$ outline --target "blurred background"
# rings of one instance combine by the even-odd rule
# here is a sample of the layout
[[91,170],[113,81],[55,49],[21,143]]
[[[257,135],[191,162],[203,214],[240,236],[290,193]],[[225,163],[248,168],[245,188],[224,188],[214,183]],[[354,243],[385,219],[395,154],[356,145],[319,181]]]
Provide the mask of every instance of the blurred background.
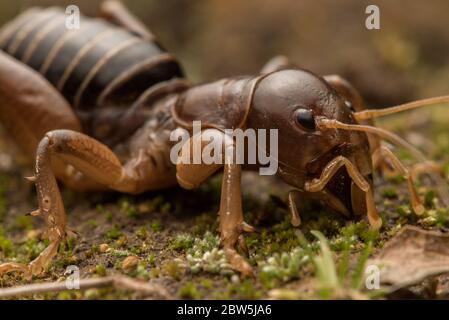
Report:
[[[376,1],[347,0],[343,1],[323,0],[244,0],[123,0],[129,10],[137,16],[157,35],[164,46],[178,57],[185,70],[186,76],[197,83],[228,76],[257,73],[266,61],[276,54],[286,55],[295,63],[318,74],[337,73],[347,78],[360,90],[371,107],[380,107],[426,97],[449,94],[449,29],[448,24],[449,0]],[[62,1],[48,0],[0,0],[0,24],[4,23],[29,6],[67,5],[76,3],[85,14],[95,15],[101,0]],[[366,30],[365,25],[365,9],[370,3],[380,7],[381,30]]]

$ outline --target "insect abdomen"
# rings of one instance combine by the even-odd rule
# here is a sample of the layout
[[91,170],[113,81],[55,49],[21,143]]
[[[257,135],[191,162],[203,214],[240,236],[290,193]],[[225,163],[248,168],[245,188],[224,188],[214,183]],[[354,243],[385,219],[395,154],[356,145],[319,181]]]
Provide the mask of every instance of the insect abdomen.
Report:
[[111,24],[107,21],[80,16],[79,29],[70,29],[66,27],[66,16],[62,10],[57,8],[39,9],[33,8],[23,13],[0,30],[0,48],[44,75],[66,98],[73,107],[80,110],[104,106],[129,106],[145,90],[155,84],[177,77],[182,77],[182,71],[174,57],[164,51],[156,42],[146,40],[124,29]]

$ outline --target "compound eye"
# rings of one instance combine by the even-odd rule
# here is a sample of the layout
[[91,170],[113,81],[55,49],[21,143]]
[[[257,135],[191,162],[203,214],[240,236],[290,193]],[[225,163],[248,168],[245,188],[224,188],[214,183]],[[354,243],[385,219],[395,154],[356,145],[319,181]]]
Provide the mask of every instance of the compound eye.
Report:
[[295,112],[295,121],[303,128],[308,131],[314,131],[316,130],[316,126],[314,116],[311,110],[305,109],[297,109]]
[[354,106],[353,105],[350,101],[346,100],[345,101],[345,105],[349,108],[351,112],[355,112]]

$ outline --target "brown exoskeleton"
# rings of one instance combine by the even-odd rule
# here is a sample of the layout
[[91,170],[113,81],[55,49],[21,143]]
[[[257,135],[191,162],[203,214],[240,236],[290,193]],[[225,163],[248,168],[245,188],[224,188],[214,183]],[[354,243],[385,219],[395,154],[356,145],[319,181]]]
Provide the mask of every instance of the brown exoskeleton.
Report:
[[223,168],[222,194],[219,214],[221,244],[232,266],[244,275],[251,275],[252,269],[235,247],[246,248],[242,232],[255,230],[243,221],[240,184],[242,165],[231,162],[223,164],[172,164],[169,158],[171,146],[170,133],[178,128],[190,130],[193,121],[200,120],[205,130],[225,145],[225,150],[235,148],[233,140],[225,136],[224,129],[279,129],[278,176],[295,188],[288,196],[294,226],[301,223],[295,201],[296,195],[314,196],[345,215],[366,213],[372,228],[380,228],[381,222],[374,203],[372,177],[373,167],[386,166],[407,177],[413,210],[418,214],[425,210],[413,187],[413,174],[385,147],[376,140],[379,136],[406,147],[422,158],[420,153],[396,135],[362,122],[376,116],[435,102],[448,101],[448,97],[377,111],[364,109],[363,101],[353,87],[338,76],[319,77],[310,72],[290,66],[286,60],[276,59],[267,64],[259,75],[231,78],[196,86],[189,85],[175,59],[158,45],[153,35],[118,2],[108,1],[101,6],[99,18],[82,17],[79,31],[64,28],[65,13],[57,9],[30,9],[5,26],[0,33],[0,123],[28,156],[35,159],[35,174],[28,179],[36,184],[39,208],[30,214],[44,218],[50,245],[29,265],[6,263],[0,265],[0,275],[17,270],[27,275],[41,274],[51,261],[67,232],[65,211],[56,179],[74,190],[87,191],[114,190],[132,194],[169,187],[178,184],[188,189],[197,187],[219,169]]

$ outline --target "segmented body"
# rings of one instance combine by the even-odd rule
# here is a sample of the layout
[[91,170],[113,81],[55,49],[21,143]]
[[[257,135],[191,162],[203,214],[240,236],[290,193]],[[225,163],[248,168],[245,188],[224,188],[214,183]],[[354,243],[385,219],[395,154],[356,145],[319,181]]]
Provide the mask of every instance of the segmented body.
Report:
[[[79,29],[70,29],[66,27],[66,15],[61,9],[55,8],[40,9],[32,8],[11,21],[0,30],[0,48],[42,74],[68,101],[79,118],[85,132],[101,140],[114,141],[114,130],[104,127],[119,120],[142,94],[146,90],[175,78],[183,78],[183,73],[175,58],[164,50],[154,41],[150,41],[101,19],[97,19],[81,16]],[[129,126],[136,128],[136,124]],[[122,123],[122,127],[128,126]]]

